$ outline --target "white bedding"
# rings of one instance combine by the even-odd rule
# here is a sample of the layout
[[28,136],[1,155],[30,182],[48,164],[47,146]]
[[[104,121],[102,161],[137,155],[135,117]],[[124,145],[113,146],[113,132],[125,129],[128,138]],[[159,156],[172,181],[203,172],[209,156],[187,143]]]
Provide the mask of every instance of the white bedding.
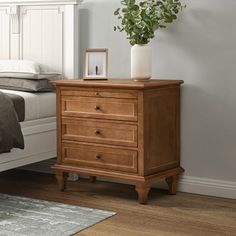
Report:
[[53,117],[56,116],[56,95],[54,92],[40,93],[34,93],[18,91],[10,90],[0,89],[0,91],[7,93],[14,94],[18,95],[24,98],[25,102],[25,121],[35,120],[49,117]]
[[49,117],[51,118],[37,119],[39,120],[26,121],[21,123],[22,131],[24,136],[25,144],[25,150],[18,149],[14,149],[9,153],[0,154],[0,172],[30,164],[56,157],[56,117]]

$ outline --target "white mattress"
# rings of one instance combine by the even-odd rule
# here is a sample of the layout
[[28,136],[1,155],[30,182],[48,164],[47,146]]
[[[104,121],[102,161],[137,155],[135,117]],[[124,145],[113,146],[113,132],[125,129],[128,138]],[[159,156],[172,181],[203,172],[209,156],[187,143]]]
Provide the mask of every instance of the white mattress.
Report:
[[10,90],[0,89],[0,91],[12,94],[15,94],[20,96],[24,98],[25,102],[25,121],[27,121],[39,119],[56,116],[56,95],[54,92],[40,93],[33,93],[25,92]]

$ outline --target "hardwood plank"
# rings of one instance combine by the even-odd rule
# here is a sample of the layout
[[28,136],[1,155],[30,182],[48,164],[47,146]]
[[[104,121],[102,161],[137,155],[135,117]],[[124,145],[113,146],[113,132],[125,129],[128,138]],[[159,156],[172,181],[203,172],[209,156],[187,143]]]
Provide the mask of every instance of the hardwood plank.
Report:
[[173,196],[166,194],[166,191],[153,189],[150,192],[148,205],[141,205],[136,202],[136,194],[134,190],[134,186],[97,181],[91,184],[89,180],[80,180],[76,182],[67,181],[67,188],[64,192],[60,192],[53,175],[42,174],[24,171],[15,171],[4,172],[0,174],[0,192],[15,195],[70,204],[106,210],[116,211],[117,215],[102,222],[77,234],[79,236],[169,236],[202,235],[213,236],[236,235],[236,200],[212,197],[183,193],[179,193]]

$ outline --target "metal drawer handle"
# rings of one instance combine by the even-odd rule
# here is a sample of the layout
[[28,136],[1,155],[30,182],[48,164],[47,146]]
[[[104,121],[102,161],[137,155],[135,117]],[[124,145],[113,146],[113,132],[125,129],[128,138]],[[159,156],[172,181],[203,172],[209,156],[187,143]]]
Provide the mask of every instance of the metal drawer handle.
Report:
[[99,105],[96,105],[94,109],[97,111],[99,111],[101,109]]
[[96,130],[95,132],[96,136],[100,136],[101,135],[101,131],[100,130]]
[[99,154],[96,155],[96,160],[101,160],[101,155]]

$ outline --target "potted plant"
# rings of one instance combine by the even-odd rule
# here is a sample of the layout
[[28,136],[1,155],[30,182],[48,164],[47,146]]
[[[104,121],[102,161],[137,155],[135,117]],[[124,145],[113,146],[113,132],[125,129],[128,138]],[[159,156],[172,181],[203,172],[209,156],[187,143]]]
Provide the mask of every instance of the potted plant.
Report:
[[121,3],[122,7],[117,9],[114,14],[121,21],[120,25],[114,27],[114,31],[126,32],[127,38],[132,46],[131,51],[131,77],[135,80],[141,81],[150,79],[151,77],[152,64],[151,61],[151,49],[149,45],[150,40],[155,37],[155,31],[160,28],[165,28],[167,24],[172,22],[177,19],[177,15],[185,6],[178,0],[145,0],[141,1],[131,0],[122,0]]

